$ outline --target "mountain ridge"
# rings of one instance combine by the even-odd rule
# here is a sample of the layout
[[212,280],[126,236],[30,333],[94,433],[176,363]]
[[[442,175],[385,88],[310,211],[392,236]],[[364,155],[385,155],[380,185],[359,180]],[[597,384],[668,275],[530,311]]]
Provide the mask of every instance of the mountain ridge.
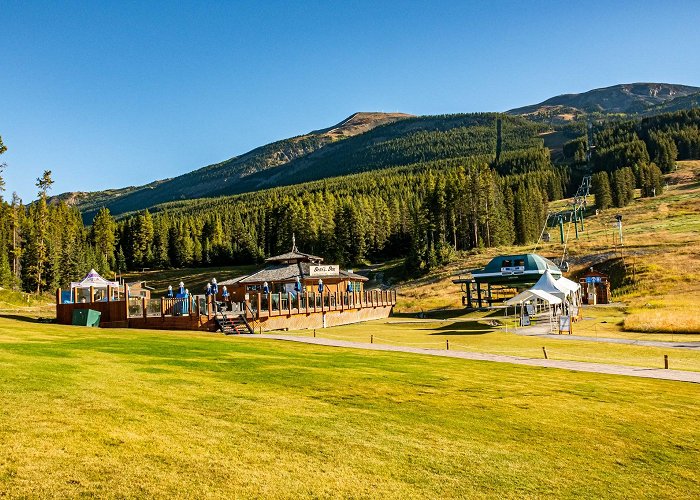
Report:
[[700,92],[700,87],[677,84],[642,82],[622,84],[599,88],[580,93],[563,94],[549,98],[539,103],[516,108],[506,111],[508,115],[538,115],[556,116],[595,113],[615,113],[638,114],[677,98]]
[[[416,116],[404,113],[356,112],[331,126],[257,147],[245,153],[171,178],[154,181],[144,185],[90,192],[68,192],[52,197],[51,202],[64,201],[79,208],[87,222],[102,207],[108,207],[114,216],[171,202],[236,194],[370,170],[495,152],[495,122],[497,116],[523,119],[543,132],[587,115],[624,114],[640,115],[666,112],[700,105],[700,87],[661,83],[632,83],[600,88],[577,94],[562,94],[536,104],[513,109],[503,113],[479,113],[429,116]],[[532,132],[523,122],[506,122],[506,128],[522,128],[510,139],[521,146],[535,145]]]

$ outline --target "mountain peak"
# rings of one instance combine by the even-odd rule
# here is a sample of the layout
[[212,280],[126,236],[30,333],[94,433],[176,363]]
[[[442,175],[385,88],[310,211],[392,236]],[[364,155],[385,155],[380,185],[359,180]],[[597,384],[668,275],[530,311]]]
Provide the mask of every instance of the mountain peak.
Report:
[[700,87],[665,83],[640,82],[636,83],[619,84],[575,94],[563,94],[546,100],[541,103],[508,110],[507,114],[524,115],[537,115],[560,116],[564,117],[582,113],[641,113],[652,107],[657,106],[671,100],[700,92]]
[[335,138],[349,137],[363,133],[377,126],[396,121],[402,119],[414,117],[414,115],[403,113],[365,112],[356,112],[340,122],[328,128],[313,131],[309,134],[322,135],[328,135]]

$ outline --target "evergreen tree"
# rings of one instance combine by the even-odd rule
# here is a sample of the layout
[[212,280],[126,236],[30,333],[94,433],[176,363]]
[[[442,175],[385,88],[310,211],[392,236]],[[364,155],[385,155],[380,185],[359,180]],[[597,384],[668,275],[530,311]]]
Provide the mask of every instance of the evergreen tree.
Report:
[[51,171],[46,170],[41,178],[37,178],[36,186],[39,188],[39,199],[34,209],[33,226],[33,230],[30,234],[31,239],[29,244],[30,252],[28,256],[30,263],[29,272],[35,286],[37,295],[41,292],[45,277],[44,273],[49,259],[48,249],[49,219],[47,203],[47,191],[54,182],[51,178]]
[[611,188],[607,172],[604,171],[593,174],[591,181],[591,186],[592,194],[594,194],[596,207],[601,210],[604,210],[612,206],[613,202],[611,191]]
[[102,257],[101,261],[107,262],[107,268],[109,267],[109,263],[114,261],[114,251],[116,239],[115,232],[116,226],[114,220],[110,214],[109,209],[102,207],[93,220],[92,229],[92,239],[96,249]]

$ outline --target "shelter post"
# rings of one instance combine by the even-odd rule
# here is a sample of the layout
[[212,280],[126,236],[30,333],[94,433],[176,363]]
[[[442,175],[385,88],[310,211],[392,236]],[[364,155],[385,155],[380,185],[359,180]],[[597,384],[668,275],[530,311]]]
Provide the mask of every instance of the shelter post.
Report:
[[90,286],[89,291],[89,302],[92,303],[94,302],[94,286]]
[[57,305],[61,304],[61,299],[62,293],[61,288],[57,288],[56,293],[56,303]]
[[478,308],[481,309],[482,307],[482,300],[481,289],[481,285],[478,281],[476,284],[477,288],[477,292]]
[[129,293],[128,286],[125,282],[124,287],[124,298],[125,318],[129,318]]

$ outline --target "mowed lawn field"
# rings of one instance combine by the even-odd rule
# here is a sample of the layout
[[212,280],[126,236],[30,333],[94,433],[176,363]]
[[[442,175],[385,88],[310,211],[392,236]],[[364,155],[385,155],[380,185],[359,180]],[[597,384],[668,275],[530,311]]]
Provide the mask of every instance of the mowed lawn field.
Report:
[[[401,318],[391,318],[315,330],[293,330],[289,332],[273,332],[305,337],[313,336],[364,343],[372,341],[379,344],[434,349],[444,349],[448,346],[452,350],[537,358],[543,358],[542,347],[546,348],[549,359],[566,360],[623,365],[651,368],[664,368],[664,355],[668,355],[670,368],[689,371],[700,371],[700,335],[677,335],[673,338],[689,348],[677,348],[597,342],[593,330],[584,330],[577,322],[574,326],[574,333],[591,340],[576,340],[564,335],[532,336],[514,334],[512,330],[506,331],[503,326],[490,326],[483,320],[465,318],[440,320]],[[633,340],[654,340],[645,334],[628,335]],[[671,335],[664,335],[662,341],[671,341]],[[602,329],[600,337],[608,336]]]
[[218,334],[89,329],[0,318],[0,494],[15,497],[68,497],[88,495],[115,497],[417,497],[524,496],[697,498],[700,493],[700,388],[696,385],[405,354],[336,349],[255,338],[224,337]]

